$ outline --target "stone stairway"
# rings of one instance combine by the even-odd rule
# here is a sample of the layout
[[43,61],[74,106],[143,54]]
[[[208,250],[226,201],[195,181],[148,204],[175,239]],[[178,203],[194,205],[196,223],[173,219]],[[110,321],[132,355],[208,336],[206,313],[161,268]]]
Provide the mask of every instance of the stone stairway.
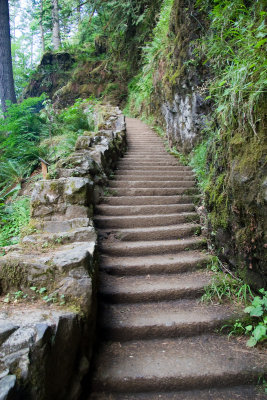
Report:
[[264,356],[259,350],[245,348],[244,341],[228,338],[213,331],[237,315],[237,311],[229,306],[203,304],[198,300],[212,277],[205,267],[209,258],[205,250],[205,240],[199,234],[201,230],[194,204],[198,197],[194,176],[190,168],[179,164],[176,159],[167,153],[161,139],[142,122],[132,119],[127,119],[128,151],[119,164],[114,180],[110,181],[108,194],[97,208],[95,222],[98,229],[101,259],[99,290],[98,348],[96,352],[89,394],[85,394],[84,399],[96,400],[179,399],[264,399],[265,395],[255,391],[254,386],[264,369]]

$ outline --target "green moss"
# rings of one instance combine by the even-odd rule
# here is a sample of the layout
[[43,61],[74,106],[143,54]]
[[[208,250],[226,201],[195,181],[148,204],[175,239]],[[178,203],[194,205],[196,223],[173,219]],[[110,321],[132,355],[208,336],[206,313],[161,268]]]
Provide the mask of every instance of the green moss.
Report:
[[22,285],[26,286],[28,282],[27,277],[27,267],[20,264],[21,263],[15,262],[7,262],[7,263],[1,266],[0,269],[0,276],[1,286],[4,293],[6,293],[9,289],[10,288],[21,288]]
[[51,181],[49,184],[49,189],[55,192],[59,192],[63,190],[62,189],[60,183],[56,181]]
[[22,228],[21,233],[21,239],[26,236],[31,235],[35,233],[38,233],[38,229],[37,228],[38,224],[36,220],[32,218],[31,218],[27,226]]

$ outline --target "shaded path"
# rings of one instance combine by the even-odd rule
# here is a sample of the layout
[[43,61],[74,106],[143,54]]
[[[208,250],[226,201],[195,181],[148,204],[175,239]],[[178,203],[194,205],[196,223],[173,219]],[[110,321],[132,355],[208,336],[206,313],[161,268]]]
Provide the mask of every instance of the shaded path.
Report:
[[92,381],[92,393],[86,398],[99,400],[128,399],[256,399],[265,398],[263,394],[257,395],[252,386],[243,386],[257,382],[258,375],[262,374],[263,356],[255,350],[250,350],[235,340],[228,341],[227,337],[214,334],[214,330],[235,314],[228,306],[200,304],[199,299],[210,279],[210,275],[205,268],[208,258],[205,249],[205,240],[197,234],[201,231],[194,204],[198,195],[193,174],[190,168],[178,164],[177,160],[166,152],[161,139],[149,128],[139,120],[127,119],[128,152],[120,162],[114,180],[110,181],[109,193],[97,208],[96,224],[99,234],[101,257],[100,280],[100,311],[98,324],[101,340],[95,362],[95,369]]

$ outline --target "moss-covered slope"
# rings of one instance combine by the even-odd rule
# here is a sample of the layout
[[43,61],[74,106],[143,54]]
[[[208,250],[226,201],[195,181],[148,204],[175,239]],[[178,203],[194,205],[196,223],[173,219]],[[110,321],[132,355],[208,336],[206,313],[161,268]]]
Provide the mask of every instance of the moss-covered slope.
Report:
[[[144,64],[141,72],[130,85],[130,98],[127,110],[136,115],[152,115],[155,121],[166,130],[170,147],[176,146],[180,152],[187,154],[198,176],[205,200],[211,237],[223,259],[227,260],[245,280],[254,286],[261,287],[266,281],[266,183],[266,115],[264,107],[264,100],[266,84],[266,63],[264,59],[264,49],[266,45],[264,37],[264,22],[265,14],[262,2],[223,0],[209,2],[205,0],[191,2],[187,0],[164,0],[159,24],[169,25],[167,31],[154,29],[154,39],[146,47],[143,58]],[[157,49],[157,43],[163,44]]]

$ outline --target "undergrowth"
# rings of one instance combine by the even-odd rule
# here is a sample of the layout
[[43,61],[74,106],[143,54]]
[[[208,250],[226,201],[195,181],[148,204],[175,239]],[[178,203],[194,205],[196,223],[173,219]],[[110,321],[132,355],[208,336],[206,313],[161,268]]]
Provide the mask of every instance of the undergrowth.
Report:
[[147,110],[149,107],[150,97],[153,90],[153,73],[156,67],[158,61],[164,52],[169,40],[167,36],[169,29],[170,16],[174,0],[164,0],[161,9],[158,21],[152,33],[152,40],[142,48],[142,62],[143,66],[139,74],[130,81],[129,88],[128,102],[124,111],[128,115],[139,116],[142,114],[147,114]]
[[20,238],[20,232],[21,228],[27,225],[29,221],[30,217],[30,199],[27,197],[16,197],[13,201],[6,204],[0,199],[0,247],[6,246],[18,243]]
[[75,104],[59,112],[55,111],[50,101],[43,96],[35,98],[29,98],[18,104],[10,105],[4,119],[0,119],[0,246],[10,245],[18,242],[21,228],[27,224],[29,219],[29,198],[18,197],[22,184],[27,184],[31,175],[40,165],[40,159],[44,159],[49,164],[52,171],[56,162],[60,159],[67,156],[74,150],[77,137],[87,130],[94,130],[93,110],[95,103],[93,99],[87,100],[77,99]]
[[259,343],[265,342],[267,338],[267,291],[260,289],[256,295],[249,286],[231,272],[226,267],[216,256],[212,256],[208,268],[213,272],[213,276],[210,285],[207,286],[201,300],[204,302],[209,302],[224,303],[225,301],[229,301],[243,307],[244,317],[233,322],[233,324],[224,326],[221,328],[230,331],[229,335],[245,335],[249,336],[247,343],[247,347],[253,347]]

